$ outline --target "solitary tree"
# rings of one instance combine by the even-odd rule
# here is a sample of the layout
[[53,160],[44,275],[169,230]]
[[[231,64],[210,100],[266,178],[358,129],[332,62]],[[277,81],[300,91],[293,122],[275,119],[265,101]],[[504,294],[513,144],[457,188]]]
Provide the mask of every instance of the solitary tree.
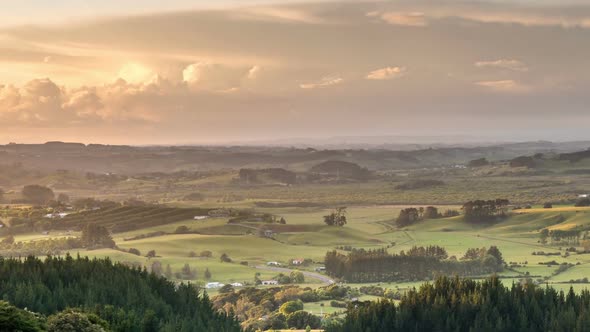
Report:
[[325,223],[329,226],[344,226],[347,222],[347,218],[346,216],[347,212],[346,207],[340,207],[332,211],[332,213],[323,217],[324,219],[324,223]]
[[151,258],[157,257],[156,256],[156,252],[155,250],[151,250],[147,253],[146,257]]
[[111,248],[115,247],[115,243],[112,238],[108,230],[103,226],[98,225],[94,224],[88,224],[82,229],[81,240],[83,247],[96,248]]
[[541,230],[540,235],[540,240],[542,244],[546,244],[549,237],[549,230],[545,228],[546,229]]
[[58,202],[63,204],[64,203],[68,203],[70,200],[68,195],[63,193],[59,193],[61,194],[58,194],[57,199]]
[[28,185],[23,187],[22,194],[24,199],[28,202],[34,204],[43,205],[54,199],[54,192],[50,188],[38,185]]

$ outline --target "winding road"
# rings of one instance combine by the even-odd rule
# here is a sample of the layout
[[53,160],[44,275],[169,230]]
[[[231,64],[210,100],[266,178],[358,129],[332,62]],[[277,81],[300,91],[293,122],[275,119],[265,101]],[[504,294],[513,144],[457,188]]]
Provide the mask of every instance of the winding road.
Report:
[[320,280],[323,284],[330,285],[335,283],[335,282],[327,276],[318,273],[307,271],[301,270],[297,270],[286,268],[270,266],[266,266],[260,265],[255,267],[256,269],[272,271],[280,272],[285,273],[292,273],[290,272],[296,271],[300,272],[306,277],[307,277]]

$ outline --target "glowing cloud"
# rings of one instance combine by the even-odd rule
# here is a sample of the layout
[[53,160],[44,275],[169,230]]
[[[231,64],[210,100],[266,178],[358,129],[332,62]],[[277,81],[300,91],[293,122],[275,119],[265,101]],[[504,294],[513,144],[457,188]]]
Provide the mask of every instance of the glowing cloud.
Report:
[[529,69],[526,64],[518,60],[500,59],[499,60],[489,61],[479,61],[475,63],[475,66],[479,68],[496,68],[503,69],[520,72],[527,72]]
[[519,83],[514,80],[498,80],[496,81],[481,81],[474,83],[478,86],[486,88],[491,90],[495,92],[506,93],[526,93],[531,91],[531,87]]
[[370,72],[366,77],[366,79],[373,80],[389,80],[401,77],[405,74],[407,68],[403,67],[386,67],[384,68],[378,69]]
[[427,18],[423,12],[411,12],[407,13],[395,12],[387,12],[380,14],[376,12],[372,12],[367,14],[367,16],[378,16],[384,21],[390,24],[395,25],[417,27],[424,27],[428,25]]
[[341,78],[337,77],[325,77],[320,80],[320,81],[302,84],[300,84],[300,88],[303,89],[310,89],[323,88],[339,84],[345,81]]
[[119,77],[123,79],[128,82],[134,83],[138,83],[145,82],[150,80],[154,77],[155,73],[150,69],[138,63],[131,62],[126,64],[120,69],[119,73]]

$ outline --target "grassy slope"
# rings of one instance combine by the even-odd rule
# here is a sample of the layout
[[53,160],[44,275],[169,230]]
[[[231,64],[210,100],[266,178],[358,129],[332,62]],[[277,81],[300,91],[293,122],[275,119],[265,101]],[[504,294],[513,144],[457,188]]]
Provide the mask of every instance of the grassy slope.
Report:
[[[447,248],[450,255],[462,256],[467,248],[498,245],[507,262],[528,263],[513,271],[503,271],[502,276],[522,277],[526,272],[533,276],[550,276],[556,270],[556,266],[545,266],[538,263],[552,260],[580,264],[561,274],[549,279],[559,290],[571,286],[563,282],[588,276],[590,269],[590,255],[552,256],[531,256],[532,251],[559,252],[559,247],[544,246],[538,243],[538,231],[543,228],[564,228],[590,224],[590,210],[570,207],[557,207],[553,209],[534,209],[517,211],[508,219],[490,226],[478,226],[464,222],[461,217],[424,221],[403,230],[392,229],[386,222],[395,219],[401,207],[370,206],[349,208],[349,222],[344,228],[322,226],[322,218],[329,210],[313,208],[285,208],[263,210],[285,217],[289,225],[306,225],[307,232],[291,232],[279,233],[276,237],[278,241],[245,234],[246,228],[238,235],[225,235],[237,233],[234,226],[225,225],[226,219],[213,218],[202,221],[190,220],[119,234],[115,237],[118,246],[124,249],[137,248],[145,255],[149,250],[156,250],[158,257],[154,259],[171,266],[173,271],[178,271],[185,263],[197,270],[197,282],[204,283],[203,272],[208,267],[213,275],[211,281],[230,282],[252,282],[255,272],[260,272],[263,279],[271,278],[277,273],[254,269],[253,266],[272,261],[286,262],[292,258],[309,258],[321,262],[326,251],[341,245],[350,245],[354,247],[377,248],[396,243],[389,251],[396,252],[408,249],[415,245],[439,245]],[[114,250],[97,250],[93,251],[79,251],[79,254],[99,257],[108,256],[117,261],[136,262],[148,267],[154,260]],[[159,230],[172,233],[180,225],[185,225],[196,231],[215,230],[215,235],[187,234],[175,234],[130,241],[122,239]],[[189,251],[198,252],[209,249],[215,256],[210,259],[188,258]],[[406,288],[414,286],[418,283],[384,284],[381,286]],[[226,252],[235,263],[220,263],[219,256]],[[16,240],[35,240],[39,235],[18,236]],[[318,287],[317,280],[309,279],[309,286]],[[574,289],[584,289],[586,285],[576,284]],[[239,265],[240,261],[247,261],[249,266]],[[502,279],[508,284],[516,279]]]

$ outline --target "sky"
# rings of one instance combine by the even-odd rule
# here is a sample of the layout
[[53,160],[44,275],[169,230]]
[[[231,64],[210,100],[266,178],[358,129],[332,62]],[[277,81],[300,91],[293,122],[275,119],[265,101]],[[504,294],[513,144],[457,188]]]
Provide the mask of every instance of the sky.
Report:
[[0,142],[41,142],[53,140],[116,144],[188,144],[285,140],[291,138],[317,139],[338,136],[461,136],[501,140],[590,140],[590,4],[586,1],[452,1],[448,0],[354,1],[167,0],[101,0],[22,0],[0,2]]

